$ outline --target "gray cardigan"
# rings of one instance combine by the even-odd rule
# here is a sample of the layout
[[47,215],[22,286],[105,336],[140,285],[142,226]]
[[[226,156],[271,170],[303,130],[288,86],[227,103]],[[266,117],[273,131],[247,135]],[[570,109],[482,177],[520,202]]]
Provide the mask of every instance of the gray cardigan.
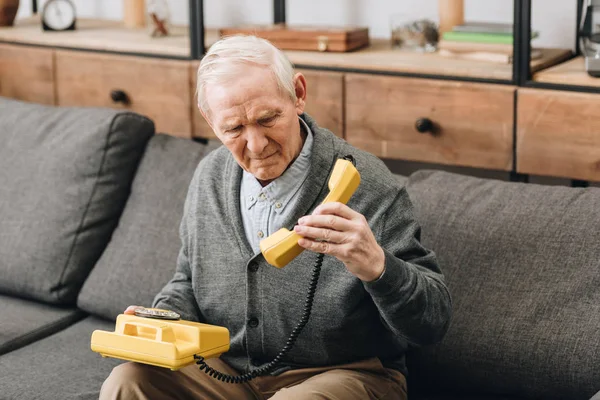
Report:
[[[420,228],[414,217],[411,203],[406,191],[379,159],[350,145],[316,124],[307,114],[302,114],[315,136],[309,177],[301,189],[297,209],[291,213],[285,225],[290,230],[300,217],[310,213],[328,193],[327,182],[336,159],[347,154],[354,156],[362,183],[347,205],[365,216],[386,256],[386,271],[379,280],[367,284],[354,277],[335,257],[325,256],[309,322],[282,364],[286,369],[344,363],[377,356],[386,367],[394,368],[406,374],[404,355],[409,345],[424,345],[439,342],[448,328],[451,312],[451,299],[433,252],[424,248],[419,242]],[[178,311],[184,319],[228,327],[231,337],[230,351],[220,357],[242,373],[272,360],[284,346],[290,333],[301,317],[311,272],[317,255],[307,250],[281,270],[268,265],[260,253],[254,254],[246,238],[241,217],[239,195],[242,170],[225,147],[219,147],[200,162],[190,185],[180,229],[182,245],[174,277],[155,298],[153,306]]]

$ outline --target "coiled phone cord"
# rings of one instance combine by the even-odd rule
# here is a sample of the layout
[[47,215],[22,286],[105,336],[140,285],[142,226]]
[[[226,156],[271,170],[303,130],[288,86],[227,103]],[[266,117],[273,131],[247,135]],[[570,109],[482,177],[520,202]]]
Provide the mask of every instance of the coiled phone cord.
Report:
[[223,373],[207,365],[203,356],[194,355],[194,358],[201,371],[218,380],[228,383],[245,383],[257,377],[271,372],[281,361],[284,356],[291,350],[300,334],[308,322],[311,312],[316,288],[319,278],[324,257],[325,254],[319,253],[316,261],[314,265],[301,319],[290,334],[285,346],[272,361],[265,365],[246,374],[235,376]]

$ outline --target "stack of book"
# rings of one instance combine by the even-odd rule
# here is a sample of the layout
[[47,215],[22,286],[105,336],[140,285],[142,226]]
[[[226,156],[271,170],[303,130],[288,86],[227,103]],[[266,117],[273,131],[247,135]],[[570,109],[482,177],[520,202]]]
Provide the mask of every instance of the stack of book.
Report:
[[[513,24],[482,22],[467,22],[463,24],[454,26],[453,30],[444,33],[438,43],[438,51],[440,55],[464,59],[485,61],[508,64],[512,63],[513,53]],[[541,57],[541,50],[533,49],[531,53],[531,59],[535,59]],[[538,32],[532,32],[531,40],[539,36]]]

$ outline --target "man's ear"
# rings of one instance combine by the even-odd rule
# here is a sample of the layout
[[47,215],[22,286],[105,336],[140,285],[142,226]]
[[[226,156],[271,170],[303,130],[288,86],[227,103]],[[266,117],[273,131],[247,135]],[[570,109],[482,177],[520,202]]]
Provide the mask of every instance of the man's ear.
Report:
[[305,77],[302,73],[295,73],[293,80],[295,90],[296,98],[295,107],[298,115],[301,115],[304,111],[306,102],[307,90],[307,85]]

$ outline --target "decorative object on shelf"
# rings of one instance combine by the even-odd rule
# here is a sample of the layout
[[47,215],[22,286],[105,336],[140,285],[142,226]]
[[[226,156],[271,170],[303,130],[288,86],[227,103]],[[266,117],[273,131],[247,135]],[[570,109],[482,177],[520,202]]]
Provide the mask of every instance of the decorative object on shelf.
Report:
[[225,28],[218,30],[221,37],[240,34],[251,35],[263,38],[270,41],[275,46],[283,50],[300,50],[326,52],[347,52],[359,49],[369,45],[369,35],[368,28],[364,27],[333,27],[291,26],[284,24],[276,24],[272,25],[253,25],[230,28]]
[[149,21],[150,31],[151,37],[163,37],[169,35],[170,15],[169,6],[167,0],[148,0],[147,6]]
[[123,7],[124,16],[123,20],[125,27],[130,28],[142,28],[146,26],[146,19],[145,0],[124,0]]
[[19,6],[19,0],[0,0],[0,26],[12,26],[14,22]]
[[48,0],[44,5],[41,12],[42,29],[45,31],[62,31],[75,30],[76,24],[76,10],[72,0]]
[[392,16],[391,21],[392,30],[391,35],[392,46],[396,48],[407,49],[415,51],[430,52],[435,52],[439,37],[438,30],[434,22],[430,20],[424,19],[413,21],[407,21],[404,15],[399,14]]
[[600,77],[600,21],[597,20],[600,15],[600,0],[585,0],[580,27],[580,50],[585,58],[585,67],[588,74],[593,77]]
[[464,23],[464,0],[438,0],[439,31],[440,35],[452,30],[456,25],[460,25]]
[[[438,46],[438,51],[440,55],[457,58],[470,60],[494,62],[504,64],[508,64],[512,63],[513,57],[513,23],[482,22],[476,21],[474,22],[465,22],[458,25],[454,25],[450,31],[444,32]],[[532,60],[539,58],[543,55],[542,51],[538,49],[532,50],[531,55]],[[537,38],[539,35],[537,31],[531,33],[531,39]]]

